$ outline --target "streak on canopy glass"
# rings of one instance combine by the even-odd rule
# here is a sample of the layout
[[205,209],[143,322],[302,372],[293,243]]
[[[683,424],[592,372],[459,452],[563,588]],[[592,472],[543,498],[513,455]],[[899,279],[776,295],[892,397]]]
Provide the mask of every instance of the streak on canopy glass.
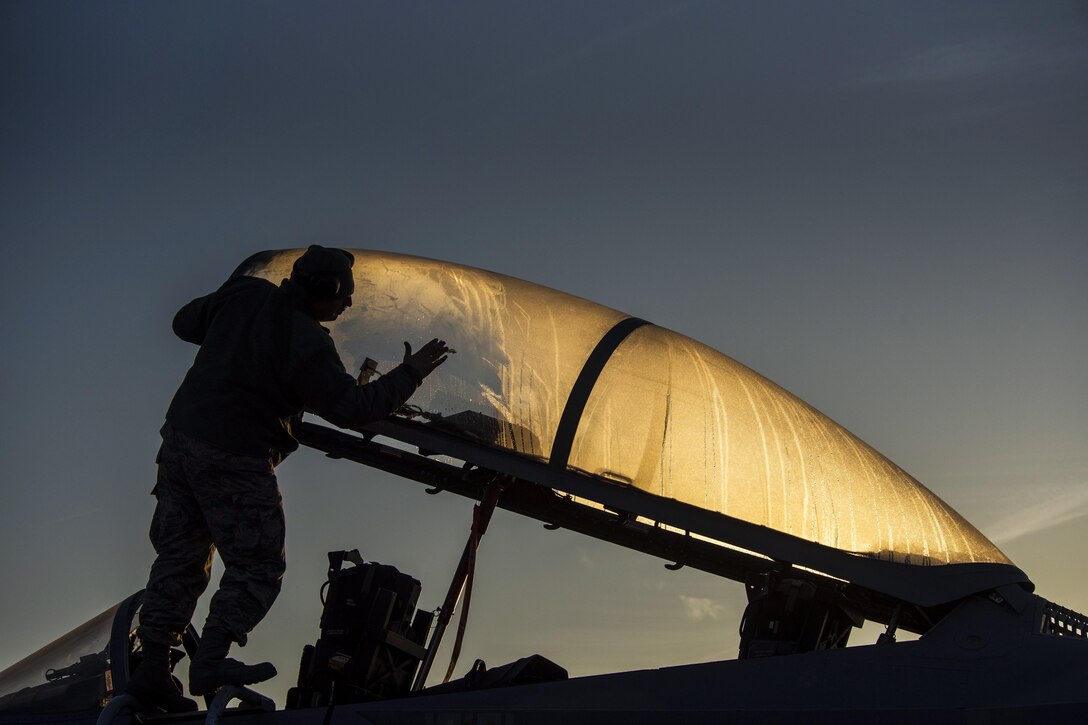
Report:
[[1008,562],[1007,558],[976,529],[911,476],[830,419],[780,387],[721,353],[679,334],[648,325],[633,332],[613,354],[592,392],[578,429],[569,464],[575,469],[629,483],[648,492],[696,505],[838,549],[906,563]]
[[[546,460],[550,453],[559,419],[577,375],[599,339],[625,315],[600,305],[521,280],[468,267],[397,254],[350,250],[355,256],[353,305],[336,321],[328,324],[348,372],[356,373],[367,356],[379,361],[379,371],[388,371],[403,359],[403,340],[417,347],[437,336],[459,352],[436,370],[409,402],[428,411],[450,416],[449,424],[467,436]],[[277,282],[290,275],[291,265],[303,250],[288,250],[269,258],[247,273]]]

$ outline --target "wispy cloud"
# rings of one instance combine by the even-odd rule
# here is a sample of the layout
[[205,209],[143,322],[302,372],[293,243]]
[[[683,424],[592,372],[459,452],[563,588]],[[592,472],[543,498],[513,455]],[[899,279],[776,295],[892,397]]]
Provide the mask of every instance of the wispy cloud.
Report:
[[1037,43],[994,40],[976,40],[927,48],[892,62],[884,66],[871,69],[857,79],[857,85],[872,86],[895,84],[926,84],[973,80],[1018,69],[1032,69],[1088,60],[1088,52],[1078,43],[1059,43],[1047,45]]
[[986,527],[995,543],[1002,545],[1025,536],[1039,532],[1088,515],[1088,483],[1084,483],[1079,486],[1065,491],[1061,495],[1047,496],[1037,502],[1004,515]]
[[689,620],[698,622],[710,619],[717,620],[720,614],[726,610],[724,606],[713,602],[711,599],[703,597],[689,597],[682,594],[679,596],[684,608],[685,614]]
[[49,522],[52,524],[57,524],[68,523],[72,521],[96,514],[104,510],[102,507],[96,507],[91,509],[69,514],[52,520]]

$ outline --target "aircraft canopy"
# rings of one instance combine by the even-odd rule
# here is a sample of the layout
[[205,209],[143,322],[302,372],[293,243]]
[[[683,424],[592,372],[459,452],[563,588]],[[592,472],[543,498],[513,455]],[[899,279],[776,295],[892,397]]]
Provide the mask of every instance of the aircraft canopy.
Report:
[[[467,438],[486,441],[506,450],[722,514],[855,555],[913,565],[1010,562],[988,539],[923,485],[850,432],[792,394],[729,357],[687,337],[580,298],[508,276],[444,262],[382,252],[351,250],[356,257],[354,305],[329,327],[348,370],[354,374],[367,356],[379,360],[379,370],[388,370],[402,359],[404,339],[418,345],[435,336],[445,340],[458,351],[426,381],[410,403],[442,415]],[[281,281],[303,249],[256,254],[235,272]]]

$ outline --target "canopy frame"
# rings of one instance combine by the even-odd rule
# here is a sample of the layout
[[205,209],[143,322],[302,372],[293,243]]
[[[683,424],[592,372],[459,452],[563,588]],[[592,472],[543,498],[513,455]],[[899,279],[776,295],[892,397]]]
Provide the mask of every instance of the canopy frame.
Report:
[[[770,575],[804,579],[836,593],[868,620],[887,623],[900,603],[908,604],[898,626],[922,633],[947,609],[968,595],[1012,585],[1033,589],[1028,577],[1014,565],[984,563],[923,566],[880,560],[846,552],[674,500],[664,498],[607,479],[537,461],[500,448],[471,441],[421,422],[391,417],[365,426],[361,437],[313,423],[302,422],[295,432],[301,442],[332,457],[350,460],[426,484],[433,491],[448,491],[479,500],[486,482],[498,473],[511,477],[498,506],[545,523],[547,528],[561,527],[674,562],[669,568],[685,565],[750,585]],[[374,441],[377,435],[417,449],[418,453]],[[467,468],[435,459],[440,454],[472,465]],[[580,502],[578,498],[594,502],[602,509]]]

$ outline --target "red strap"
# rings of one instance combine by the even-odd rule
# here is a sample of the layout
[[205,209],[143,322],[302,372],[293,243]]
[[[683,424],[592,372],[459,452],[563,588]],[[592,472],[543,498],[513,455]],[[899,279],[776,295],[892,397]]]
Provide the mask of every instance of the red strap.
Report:
[[443,684],[450,680],[460,654],[467,623],[473,585],[476,554],[479,545],[481,522],[481,504],[476,504],[473,509],[473,518],[469,542],[463,605],[461,610],[453,649],[447,671],[443,680]]

